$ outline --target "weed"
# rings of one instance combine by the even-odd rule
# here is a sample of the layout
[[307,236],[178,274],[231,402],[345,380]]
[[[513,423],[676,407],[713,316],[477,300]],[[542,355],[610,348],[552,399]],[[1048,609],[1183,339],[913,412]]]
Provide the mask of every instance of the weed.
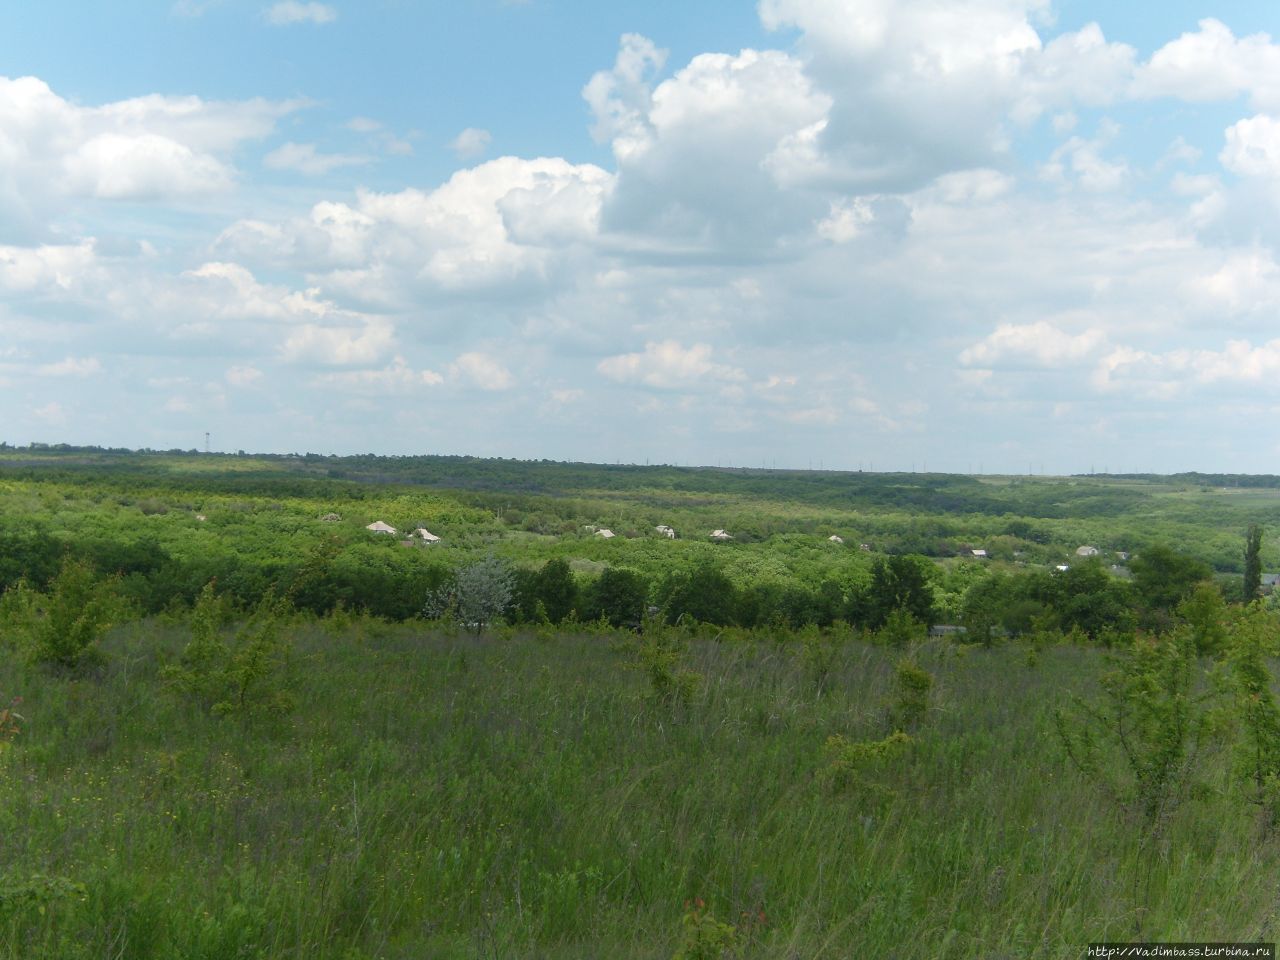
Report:
[[680,946],[673,956],[673,960],[724,960],[735,955],[740,945],[740,940],[736,927],[718,920],[702,899],[698,898],[685,904],[685,912],[681,919],[682,937]]
[[891,724],[898,729],[910,729],[919,725],[928,712],[935,678],[910,658],[904,658],[898,662],[895,668],[895,696],[890,711]]
[[196,699],[217,715],[259,711],[270,714],[285,714],[294,708],[293,697],[281,687],[278,673],[288,649],[283,628],[289,614],[289,603],[268,593],[228,643],[220,636],[219,621],[220,603],[210,584],[203,591],[192,612],[191,621],[192,636],[178,664],[165,667],[161,672],[162,679],[172,688]]
[[703,684],[703,676],[695,671],[683,669],[683,651],[677,632],[651,623],[636,651],[637,663],[649,679],[653,696],[658,701],[665,704],[687,706]]
[[862,794],[865,800],[888,793],[883,786],[875,783],[870,774],[905,752],[914,742],[911,737],[899,730],[882,739],[851,741],[839,735],[830,736],[823,745],[827,763],[821,777],[836,791],[852,791]]

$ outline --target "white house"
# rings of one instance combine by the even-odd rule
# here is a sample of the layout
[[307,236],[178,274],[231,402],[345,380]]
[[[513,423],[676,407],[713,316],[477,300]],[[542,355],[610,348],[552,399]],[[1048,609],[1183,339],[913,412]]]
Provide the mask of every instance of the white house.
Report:
[[435,543],[440,541],[440,538],[430,532],[425,528],[418,528],[413,531],[412,536],[419,538],[426,543]]
[[397,532],[396,528],[380,520],[378,520],[366,526],[366,529],[376,533],[390,534],[393,535]]
[[833,534],[827,538],[829,542],[839,544],[843,544],[844,542],[843,538],[838,535]]
[[1076,555],[1083,558],[1098,556],[1099,550],[1095,546],[1083,545],[1076,549]]
[[712,540],[721,541],[721,542],[731,540],[733,539],[732,535],[722,529],[717,529],[711,532],[710,537]]
[[615,537],[615,533],[607,528],[601,528],[595,532],[595,536],[607,539],[611,539]]
[[977,549],[972,549],[971,552],[972,557],[978,559],[988,559],[988,552],[984,549],[979,548]]
[[676,539],[676,531],[671,527],[665,524],[661,524],[655,527],[655,531],[669,539]]

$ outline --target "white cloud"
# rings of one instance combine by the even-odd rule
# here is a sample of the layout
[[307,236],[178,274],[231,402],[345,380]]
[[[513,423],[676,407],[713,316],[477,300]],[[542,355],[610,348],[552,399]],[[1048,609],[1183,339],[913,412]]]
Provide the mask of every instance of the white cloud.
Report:
[[56,401],[52,401],[32,411],[33,416],[42,423],[52,426],[64,426],[68,421],[68,411],[62,404]]
[[486,391],[502,391],[511,389],[516,383],[510,371],[498,360],[485,352],[473,351],[460,355],[450,367],[451,376]]
[[42,245],[35,247],[0,246],[0,289],[12,293],[29,293],[53,290],[68,291],[81,286],[89,279],[100,279],[102,274],[92,241],[85,241],[72,245]]
[[469,127],[460,132],[448,145],[458,158],[462,160],[470,160],[482,156],[487,150],[492,138],[488,130]]
[[233,386],[242,387],[250,386],[262,380],[264,375],[261,369],[247,365],[229,367],[225,374],[225,380]]
[[330,301],[319,299],[319,290],[293,291],[286,287],[260,283],[248,269],[236,263],[210,262],[182,275],[194,284],[203,296],[201,304],[206,315],[223,318],[297,321],[350,316]]
[[1109,102],[1132,71],[1133,48],[1107,42],[1095,23],[1044,45],[1032,21],[1045,19],[1049,4],[1040,0],[976,0],[956,5],[924,0],[762,0],[759,13],[767,29],[795,27],[803,31],[799,48],[805,59],[807,73],[833,98],[826,125],[810,134],[813,173],[846,190],[871,191],[913,189],[943,173],[992,164],[1008,152],[1010,117],[1024,123],[1048,109]]
[[1049,161],[1041,170],[1044,179],[1064,183],[1072,176],[1079,187],[1092,192],[1104,192],[1117,190],[1125,184],[1129,176],[1129,168],[1126,160],[1110,161],[1103,157],[1102,151],[1116,131],[1104,131],[1100,137],[1090,140],[1075,135],[1053,151]]
[[315,274],[327,270],[325,284],[336,292],[366,298],[375,294],[387,302],[405,306],[418,301],[423,291],[500,290],[504,285],[543,284],[550,278],[558,252],[546,248],[593,239],[598,229],[601,202],[613,179],[603,169],[590,165],[574,165],[560,159],[525,160],[505,156],[456,173],[444,184],[429,193],[412,188],[396,193],[359,192],[355,204],[328,202],[315,205],[309,217],[282,224],[243,220],[228,228],[218,240],[220,250],[256,262],[304,267]]
[[209,10],[221,4],[223,0],[175,0],[170,9],[174,16],[189,18],[197,18],[202,16]]
[[315,144],[287,142],[269,153],[263,158],[263,165],[269,168],[280,170],[295,170],[309,176],[320,176],[342,167],[365,165],[373,161],[371,157],[349,154],[327,154],[319,153]]
[[961,352],[958,359],[966,366],[989,367],[1007,364],[1016,366],[1030,364],[1043,367],[1055,367],[1074,364],[1097,352],[1105,343],[1106,335],[1100,329],[1090,329],[1078,334],[1067,333],[1044,321],[1024,325],[1003,324],[981,341]]
[[1227,129],[1225,136],[1225,145],[1219,158],[1225,168],[1236,174],[1247,177],[1280,178],[1280,120],[1264,115],[1258,115],[1237,122]]
[[45,82],[33,77],[0,79],[0,240],[48,234],[50,216],[72,204],[78,198],[141,201],[174,200],[228,189],[237,179],[229,158],[241,144],[268,135],[280,117],[302,106],[300,102],[271,102],[259,99],[236,102],[205,101],[197,97],[144,96],[86,108],[56,95]]
[[84,143],[64,161],[68,186],[74,192],[109,200],[154,200],[170,197],[224,191],[232,185],[233,177],[230,168],[213,156],[198,154],[189,147],[166,137],[154,134],[132,136],[110,133],[97,136]]
[[1155,52],[1147,63],[1138,68],[1133,83],[1132,95],[1139,97],[1172,97],[1191,102],[1200,102],[1230,99],[1247,92],[1257,108],[1270,110],[1280,107],[1280,47],[1264,32],[1238,39],[1227,26],[1217,19],[1207,18],[1199,22],[1197,31],[1184,33]]
[[102,372],[102,364],[97,358],[93,357],[80,358],[68,357],[61,361],[38,366],[35,371],[37,375],[49,377],[69,377],[82,378]]
[[1280,305],[1280,268],[1269,251],[1261,248],[1228,252],[1218,270],[1188,280],[1182,288],[1192,301],[1202,303],[1210,315],[1232,315],[1262,312],[1269,322]]
[[624,36],[614,69],[596,74],[583,92],[595,116],[597,136],[609,138],[618,166],[617,182],[606,201],[603,222],[609,230],[644,235],[646,244],[662,241],[676,250],[772,245],[785,233],[808,228],[824,205],[814,199],[782,193],[783,186],[809,177],[815,160],[807,148],[813,132],[823,121],[831,100],[816,89],[799,61],[783,52],[744,50],[737,55],[701,54],[651,91],[650,76],[662,63],[662,54],[641,36]]
[[745,373],[740,369],[712,362],[713,347],[704,343],[696,343],[687,348],[674,340],[647,343],[642,352],[617,355],[606,358],[597,364],[597,370],[608,379],[623,383],[637,383],[661,389],[691,389],[707,381],[738,381],[747,379]]
[[318,25],[334,22],[337,18],[337,11],[332,5],[316,2],[298,2],[298,0],[281,0],[264,11],[264,16],[269,24],[280,26],[307,22]]
[[1260,385],[1271,389],[1280,374],[1280,338],[1257,346],[1245,340],[1229,340],[1222,350],[1184,348],[1165,351],[1148,351],[1125,347],[1116,348],[1101,358],[1094,373],[1093,383],[1101,391],[1125,390],[1157,399],[1171,399],[1192,386],[1241,386],[1254,393]]
[[332,365],[368,365],[377,362],[391,350],[395,343],[395,331],[393,325],[383,319],[369,319],[362,327],[336,327],[305,324],[289,333],[280,350],[283,359],[294,363]]
[[438,386],[444,382],[443,375],[429,369],[414,370],[402,356],[396,355],[388,366],[378,369],[350,371],[325,374],[316,379],[317,384],[359,394],[383,394],[402,393],[426,387]]

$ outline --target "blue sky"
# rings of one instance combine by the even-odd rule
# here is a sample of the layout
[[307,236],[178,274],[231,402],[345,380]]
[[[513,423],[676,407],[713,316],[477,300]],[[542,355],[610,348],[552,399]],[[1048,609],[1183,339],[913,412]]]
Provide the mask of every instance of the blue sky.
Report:
[[1006,472],[1233,470],[1280,473],[1280,444],[1268,427],[1280,408],[1280,10],[1258,2],[1103,4],[1038,0],[785,0],[643,3],[184,0],[144,4],[42,3],[11,17],[0,37],[0,440],[199,447],[207,429],[217,449],[400,453],[437,452],[582,460]]

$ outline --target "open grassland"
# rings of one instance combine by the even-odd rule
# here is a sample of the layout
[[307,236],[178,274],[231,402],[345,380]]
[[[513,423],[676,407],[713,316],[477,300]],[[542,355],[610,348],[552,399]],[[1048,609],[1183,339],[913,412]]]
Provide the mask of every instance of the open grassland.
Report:
[[1156,839],[1065,762],[1052,714],[1073,693],[1096,696],[1104,652],[1059,645],[1032,657],[1024,647],[967,648],[934,641],[914,651],[915,662],[935,678],[926,713],[908,726],[912,742],[843,782],[831,776],[830,736],[876,741],[892,731],[898,651],[847,637],[822,650],[792,634],[677,635],[664,669],[699,676],[677,697],[664,690],[637,634],[546,629],[476,635],[344,616],[290,622],[287,662],[273,681],[293,696],[297,709],[278,718],[247,711],[217,717],[160,681],[191,636],[184,619],[152,619],[115,629],[104,644],[105,666],[78,679],[21,664],[0,638],[0,701],[21,694],[21,728],[0,756],[0,958],[362,959],[367,958],[669,958],[689,944],[687,901],[734,928],[713,954],[746,958],[1079,958],[1089,940],[1277,939],[1280,843],[1230,791],[1226,747],[1207,749],[1194,772],[1200,784]]

